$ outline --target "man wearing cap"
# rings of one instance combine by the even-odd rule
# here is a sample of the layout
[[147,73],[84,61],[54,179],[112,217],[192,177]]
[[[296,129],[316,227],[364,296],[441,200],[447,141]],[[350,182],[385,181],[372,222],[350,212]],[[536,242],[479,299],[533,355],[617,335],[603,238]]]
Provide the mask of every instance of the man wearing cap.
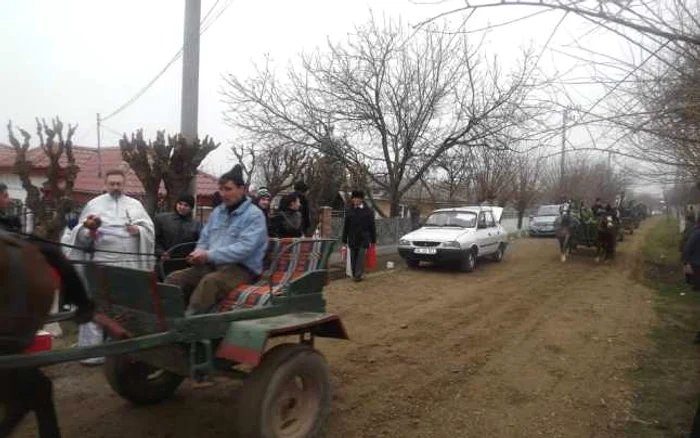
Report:
[[267,218],[269,218],[270,209],[271,201],[271,196],[269,190],[265,187],[260,187],[257,191],[254,203],[261,209]]
[[370,245],[376,243],[376,229],[375,225],[374,214],[371,208],[367,206],[364,200],[364,192],[360,190],[354,190],[351,194],[351,206],[346,212],[342,236],[342,242],[348,246],[352,270],[353,280],[358,282],[363,280],[364,268],[366,252]]
[[264,214],[246,196],[246,189],[240,165],[236,165],[233,169],[219,178],[219,189],[223,203],[213,210],[207,223],[202,230],[195,250],[187,256],[187,261],[192,267],[171,273],[166,279],[166,283],[178,285],[182,288],[188,305],[186,315],[206,313],[240,283],[254,283],[262,273],[264,256],[267,245],[267,228]]
[[[178,248],[169,253],[168,251],[176,245],[191,242],[196,242],[199,238],[201,226],[193,217],[194,197],[188,194],[183,194],[179,196],[175,205],[174,211],[160,214],[154,220],[156,239],[155,245],[156,255],[162,259],[181,258],[185,258],[192,249],[187,247]],[[182,267],[187,267],[184,263]]]

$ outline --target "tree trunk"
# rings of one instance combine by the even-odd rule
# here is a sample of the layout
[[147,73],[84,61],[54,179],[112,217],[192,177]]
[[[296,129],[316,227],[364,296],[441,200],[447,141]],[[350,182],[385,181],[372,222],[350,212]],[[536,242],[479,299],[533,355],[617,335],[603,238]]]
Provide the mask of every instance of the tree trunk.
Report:
[[395,193],[390,195],[390,217],[399,217],[400,213],[400,200],[399,195]]
[[520,230],[522,229],[523,218],[524,216],[524,209],[519,209],[517,215],[518,213],[517,229]]

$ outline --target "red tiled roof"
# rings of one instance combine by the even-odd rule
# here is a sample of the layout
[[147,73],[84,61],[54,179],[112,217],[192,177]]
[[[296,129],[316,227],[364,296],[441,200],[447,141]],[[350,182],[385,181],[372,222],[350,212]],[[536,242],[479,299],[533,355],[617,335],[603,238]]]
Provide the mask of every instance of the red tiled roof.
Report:
[[[80,193],[97,194],[102,193],[104,185],[103,177],[99,177],[99,157],[95,148],[73,146],[76,163],[80,168],[73,191]],[[106,147],[101,149],[102,167],[103,172],[113,168],[121,167],[123,163],[119,147]],[[197,176],[197,192],[199,196],[211,195],[218,189],[217,178],[211,175],[200,172]],[[14,165],[15,154],[13,149],[9,146],[0,143],[0,172],[11,170]],[[48,168],[48,159],[38,147],[28,150],[28,158],[32,163],[34,169],[40,170]],[[139,195],[143,193],[143,186],[131,169],[128,170],[125,192],[131,195]],[[61,163],[65,164],[63,156]],[[164,191],[163,184],[160,191]]]

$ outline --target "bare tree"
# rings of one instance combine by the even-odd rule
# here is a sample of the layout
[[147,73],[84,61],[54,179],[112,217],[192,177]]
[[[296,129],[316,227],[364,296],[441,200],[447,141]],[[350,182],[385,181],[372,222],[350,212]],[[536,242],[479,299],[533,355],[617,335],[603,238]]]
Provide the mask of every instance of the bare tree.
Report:
[[27,194],[25,204],[33,213],[34,229],[34,234],[57,242],[66,224],[66,215],[75,207],[72,198],[72,193],[79,169],[75,161],[72,139],[78,125],[68,125],[67,130],[64,137],[64,126],[58,117],[51,121],[50,127],[45,120],[36,119],[36,132],[40,142],[39,146],[44,155],[48,158],[47,184],[40,188],[33,185],[31,178],[32,164],[26,156],[30,147],[31,134],[22,129],[18,129],[23,139],[21,143],[16,137],[11,121],[7,124],[9,140],[16,154],[14,170],[20,178],[23,188]]
[[304,147],[317,148],[329,127],[350,140],[341,151],[349,167],[370,169],[366,175],[376,187],[384,190],[390,198],[392,216],[398,215],[401,197],[432,168],[443,154],[458,146],[485,146],[489,137],[524,122],[533,116],[526,111],[526,101],[532,80],[532,55],[524,53],[520,69],[505,76],[495,61],[487,62],[463,37],[436,32],[409,33],[407,27],[395,22],[379,23],[373,19],[360,28],[344,43],[329,43],[325,49],[301,57],[302,71],[288,70],[286,81],[279,80],[268,64],[254,78],[243,81],[229,74],[224,96],[228,106],[227,123],[262,139],[275,139]]
[[517,229],[521,229],[524,216],[527,209],[533,207],[538,198],[541,194],[540,189],[541,172],[540,159],[536,156],[525,154],[521,154],[515,158],[515,168],[516,174],[514,179],[515,187],[513,191],[513,197],[518,215]]
[[142,184],[145,192],[145,209],[153,217],[158,209],[159,193],[162,182],[165,188],[165,207],[169,209],[173,208],[178,196],[182,193],[189,192],[191,183],[196,176],[197,169],[206,156],[218,146],[213,140],[206,136],[204,140],[189,141],[180,135],[166,137],[165,131],[158,131],[155,141],[144,141],[142,129],[138,131],[129,138],[125,134],[119,142],[123,160],[131,167]]
[[259,153],[259,165],[257,166],[262,183],[268,188],[270,194],[273,198],[278,194],[292,187],[295,181],[300,179],[308,162],[309,155],[300,147],[287,144],[277,144],[275,145],[265,146]]
[[485,147],[471,150],[471,160],[475,182],[475,187],[474,187],[477,203],[487,202],[502,205],[512,197],[512,189],[517,179],[517,172],[516,168],[517,160],[517,153],[509,149],[501,149]]

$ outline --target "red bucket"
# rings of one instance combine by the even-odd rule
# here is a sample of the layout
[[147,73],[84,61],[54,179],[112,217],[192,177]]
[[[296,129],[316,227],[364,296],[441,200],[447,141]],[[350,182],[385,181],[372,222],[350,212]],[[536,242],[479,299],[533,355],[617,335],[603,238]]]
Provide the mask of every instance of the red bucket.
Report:
[[52,350],[52,336],[48,331],[41,330],[36,333],[35,337],[34,342],[30,347],[25,350],[25,353],[34,353]]

